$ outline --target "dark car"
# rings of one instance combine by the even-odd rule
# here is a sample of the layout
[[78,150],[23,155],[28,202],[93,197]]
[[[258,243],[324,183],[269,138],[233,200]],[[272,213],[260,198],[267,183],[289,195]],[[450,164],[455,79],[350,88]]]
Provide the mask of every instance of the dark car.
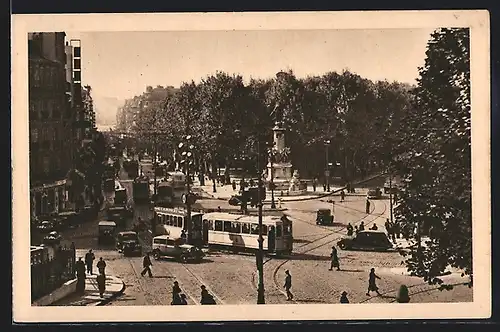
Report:
[[384,251],[393,248],[393,245],[388,238],[385,232],[381,231],[365,230],[366,231],[361,231],[356,235],[346,237],[337,242],[337,244],[341,249],[346,250],[356,250],[379,251]]
[[331,210],[329,209],[320,209],[317,211],[316,218],[316,224],[319,225],[332,225],[334,220],[334,216],[331,214]]
[[53,222],[48,220],[44,220],[37,226],[37,230],[42,233],[50,233],[50,232],[55,230],[55,226]]
[[62,239],[62,237],[58,232],[54,231],[53,231],[48,234],[48,235],[44,237],[43,242],[44,244],[51,245],[59,245]]
[[123,232],[118,232],[116,240],[116,246],[117,250],[125,255],[131,255],[135,254],[140,255],[142,254],[142,247],[139,240],[137,233],[132,231],[127,231]]
[[382,196],[382,192],[380,188],[371,188],[368,190],[367,197],[369,199],[380,199]]

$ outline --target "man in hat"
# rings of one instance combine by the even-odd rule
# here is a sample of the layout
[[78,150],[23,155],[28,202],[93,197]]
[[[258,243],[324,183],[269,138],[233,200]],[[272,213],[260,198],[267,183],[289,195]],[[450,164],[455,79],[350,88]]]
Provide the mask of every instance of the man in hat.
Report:
[[369,281],[368,290],[366,294],[368,296],[369,296],[371,291],[375,291],[379,296],[381,295],[376,284],[376,279],[380,279],[380,277],[375,274],[375,268],[371,268],[371,270],[369,276]]
[[86,253],[85,257],[85,261],[87,268],[87,274],[88,272],[91,276],[93,273],[92,269],[93,267],[93,261],[95,260],[95,256],[91,249]]
[[76,288],[78,293],[83,294],[85,290],[85,281],[86,277],[85,273],[86,271],[85,264],[80,256],[78,260],[75,264],[75,268],[77,277],[77,283]]
[[287,297],[287,301],[291,301],[293,299],[293,295],[290,290],[292,286],[292,279],[289,270],[286,270],[285,273],[286,275],[285,280],[284,287],[286,291]]
[[331,264],[329,269],[331,272],[334,267],[337,268],[338,272],[340,270],[339,261],[337,250],[334,245],[333,247],[332,245],[332,251],[330,256],[331,258]]

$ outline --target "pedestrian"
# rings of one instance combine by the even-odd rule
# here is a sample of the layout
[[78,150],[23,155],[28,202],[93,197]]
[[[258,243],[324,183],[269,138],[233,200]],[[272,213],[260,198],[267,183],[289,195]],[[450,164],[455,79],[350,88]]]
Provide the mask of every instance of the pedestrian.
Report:
[[206,290],[206,286],[205,285],[201,285],[201,297],[200,304],[205,305],[215,305],[216,303],[216,302],[212,295]]
[[187,235],[185,229],[183,229],[182,228],[180,237],[185,241],[187,239]]
[[75,264],[75,268],[77,277],[77,281],[76,290],[79,294],[83,294],[85,290],[85,285],[86,273],[85,275],[86,269],[85,264],[80,256],[78,260]]
[[70,248],[74,253],[76,251],[76,247],[74,242],[71,242]]
[[366,199],[366,214],[369,214],[370,212],[370,203],[369,199]]
[[361,221],[361,222],[358,229],[360,230],[358,231],[364,231],[365,230],[364,221]]
[[396,301],[399,303],[408,303],[410,302],[409,293],[408,289],[406,285],[401,285],[396,296]]
[[381,279],[380,277],[375,274],[375,268],[371,268],[371,270],[369,276],[369,282],[368,289],[366,295],[369,296],[371,291],[375,291],[379,297],[381,295],[376,284],[376,279]]
[[315,177],[312,182],[313,192],[316,192],[317,181]]
[[325,193],[326,191],[326,183],[323,183],[323,189]]
[[97,277],[97,281],[100,297],[102,298],[104,297],[104,293],[106,288],[106,278],[104,274],[99,274]]
[[180,295],[182,291],[181,290],[179,286],[178,281],[174,281],[174,283],[172,289],[172,300],[171,304],[173,305],[177,305],[181,304],[181,299]]
[[343,291],[341,295],[340,302],[342,304],[348,304],[349,302],[348,298],[347,297],[347,292],[345,291]]
[[356,235],[358,235],[359,231],[359,229],[357,225],[353,228],[356,228],[354,230]]
[[345,193],[343,189],[340,193],[340,199],[341,197],[340,202],[344,202],[345,197]]
[[99,273],[105,275],[106,262],[104,261],[102,257],[100,257],[99,262],[98,260],[97,266]]
[[143,259],[143,271],[142,269],[141,274],[143,277],[146,273],[147,272],[149,276],[149,277],[153,277],[150,267],[152,265],[149,254],[147,252]]
[[370,229],[371,230],[375,231],[378,230],[378,227],[375,222]]
[[292,278],[288,269],[285,272],[286,275],[285,280],[284,287],[286,291],[287,299],[287,301],[291,301],[293,299],[293,295],[290,290],[292,286]]
[[232,184],[232,188],[234,192],[236,189],[236,181],[233,179]]
[[93,273],[93,261],[95,260],[95,256],[91,249],[86,253],[85,257],[85,261],[87,269],[87,274],[88,272],[91,276]]
[[384,225],[386,229],[387,234],[389,238],[392,238],[393,229],[390,220],[389,222],[389,218],[386,218],[386,221]]
[[331,264],[329,270],[332,271],[334,267],[339,271],[340,269],[338,254],[337,250],[334,245],[333,247],[332,245],[332,251],[330,255],[331,259]]
[[348,223],[347,228],[347,236],[352,236],[353,234],[353,230],[354,232],[353,225],[352,227],[351,223]]

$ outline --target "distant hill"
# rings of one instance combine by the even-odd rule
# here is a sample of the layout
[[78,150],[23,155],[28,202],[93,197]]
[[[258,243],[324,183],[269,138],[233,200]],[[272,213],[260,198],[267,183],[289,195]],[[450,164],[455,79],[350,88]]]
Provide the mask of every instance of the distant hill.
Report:
[[116,124],[116,115],[117,109],[123,105],[125,102],[115,97],[101,96],[93,93],[94,108],[96,113],[96,125],[112,125]]

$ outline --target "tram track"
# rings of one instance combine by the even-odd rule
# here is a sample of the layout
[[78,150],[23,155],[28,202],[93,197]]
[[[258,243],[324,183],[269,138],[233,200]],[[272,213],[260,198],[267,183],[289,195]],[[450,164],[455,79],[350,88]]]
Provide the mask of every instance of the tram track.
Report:
[[[303,219],[296,217],[292,217],[293,220],[308,224],[328,231],[328,233],[321,237],[312,241],[296,247],[296,249],[300,249],[309,246],[313,245],[313,247],[305,250],[301,250],[296,254],[302,255],[312,251],[329,244],[335,240],[330,240],[325,242],[318,245],[318,241],[319,242],[333,235],[337,235],[342,234],[346,228],[346,226],[340,227],[339,229],[333,230],[330,228],[325,226],[313,224]],[[372,216],[376,216],[364,225],[368,225],[384,215],[387,209],[387,205],[384,201],[384,208],[382,212],[374,215],[375,208],[376,204],[372,204],[372,209],[370,213],[350,223],[354,226],[357,225],[364,221],[367,217]],[[292,259],[286,259],[276,266],[272,272],[274,285],[277,290],[284,294],[287,294],[282,289],[277,279],[277,275],[282,266]],[[256,271],[252,275],[252,284],[255,290],[259,289],[256,283]],[[270,257],[263,262],[264,266],[271,261],[277,259],[274,257]],[[285,213],[286,215],[291,217],[289,214]]]
[[[190,269],[183,263],[181,263],[182,266],[199,284],[201,288],[201,285],[204,285],[209,293],[214,297],[218,305],[219,304],[226,304],[213,290],[207,283],[198,276]],[[200,304],[196,301],[195,302],[196,304]]]
[[[352,222],[353,226],[359,224],[371,215],[375,217],[369,221],[365,224],[366,226],[370,224],[384,215],[387,209],[387,205],[384,201],[383,205],[384,207],[383,211],[377,214],[372,214],[375,210],[375,204],[373,204],[373,208],[372,212],[359,219],[354,222]],[[321,240],[330,236],[334,235],[343,234],[343,232],[346,228],[345,226],[341,228],[336,230],[332,230],[324,226],[316,225],[319,227],[328,230],[330,233],[316,240],[299,247],[299,249],[311,244],[315,244]],[[286,295],[286,292],[283,291],[279,282],[278,283],[277,275],[280,269],[287,263],[292,259],[286,259],[275,267],[273,273],[273,279],[274,285],[281,293]],[[336,240],[333,239],[323,243],[303,251],[297,253],[300,255],[302,255],[327,245],[331,244],[331,242]],[[311,224],[303,220],[299,218],[294,218],[305,223]],[[293,299],[292,302],[297,303]]]

